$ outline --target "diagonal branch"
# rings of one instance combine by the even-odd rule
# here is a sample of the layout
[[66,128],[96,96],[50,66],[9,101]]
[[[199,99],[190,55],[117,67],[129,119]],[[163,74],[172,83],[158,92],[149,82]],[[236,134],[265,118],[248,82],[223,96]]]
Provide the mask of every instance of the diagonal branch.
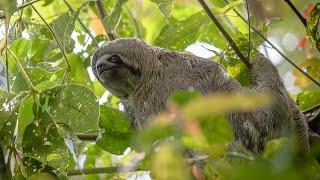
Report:
[[[106,14],[104,10],[103,5],[102,6],[101,0],[96,0],[96,5],[99,17],[102,23],[103,23],[105,18],[106,18]],[[111,32],[106,32],[106,33],[108,37],[109,40],[115,40],[116,38],[115,34],[114,34]],[[106,27],[105,30],[106,31]]]
[[294,5],[290,0],[284,0],[294,12],[298,17],[305,27],[307,27],[307,21],[306,20],[302,15],[297,9]]
[[[80,24],[84,31],[85,30],[86,32],[90,37],[95,45],[98,47],[98,44],[92,33],[90,31],[84,24],[81,19],[77,16],[76,18]],[[74,13],[75,13],[75,12],[70,5],[66,0],[63,0],[66,5],[71,12]]]
[[217,27],[219,30],[223,35],[225,37],[229,44],[235,52],[240,59],[240,60],[244,62],[246,66],[250,69],[252,65],[250,64],[249,60],[245,57],[236,44],[233,40],[228,33],[221,24],[211,11],[207,4],[206,4],[204,0],[198,0],[198,1],[201,5],[207,14]]
[[45,24],[54,38],[59,47],[59,49],[60,49],[63,56],[67,64],[67,67],[65,75],[69,72],[71,71],[71,65],[68,59],[66,54],[65,54],[64,50],[52,28],[51,27],[46,21],[36,8],[31,4],[30,6],[32,7],[32,8]]
[[[288,62],[300,72],[303,74],[310,80],[317,85],[320,86],[320,83],[317,81],[304,71],[297,65],[286,56],[271,42],[261,33],[255,27],[251,26],[249,27],[256,33],[264,40],[279,54]],[[248,24],[248,22],[246,20],[237,10],[233,9],[233,10],[244,22]],[[225,2],[229,4],[229,2],[228,0],[224,0]]]
[[27,74],[22,65],[14,53],[6,46],[5,46],[7,50],[11,55],[13,58],[16,64],[21,72],[23,76],[26,81],[26,82],[30,89],[32,93],[38,93],[38,92],[32,83],[30,79]]

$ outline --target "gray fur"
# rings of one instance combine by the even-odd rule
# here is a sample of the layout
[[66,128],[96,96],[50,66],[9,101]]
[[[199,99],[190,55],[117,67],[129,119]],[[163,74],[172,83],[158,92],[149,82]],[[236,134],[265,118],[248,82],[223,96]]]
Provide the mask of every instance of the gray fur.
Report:
[[[146,44],[145,42],[135,39],[118,39],[107,43],[97,50],[92,61],[92,68],[99,81],[108,89],[117,95],[117,91],[122,91],[118,94],[124,104],[126,113],[132,124],[136,129],[140,129],[149,123],[156,114],[164,110],[167,99],[171,92],[177,90],[193,88],[204,94],[216,92],[257,92],[268,91],[275,95],[277,102],[267,107],[260,108],[251,112],[235,113],[226,113],[233,130],[235,138],[229,147],[231,151],[243,152],[248,151],[255,154],[262,151],[266,142],[270,140],[284,136],[289,132],[297,137],[298,147],[304,151],[309,148],[308,144],[307,127],[304,117],[290,97],[283,84],[277,70],[268,59],[261,57],[253,62],[252,73],[252,78],[253,88],[242,87],[238,82],[227,74],[222,66],[217,63],[195,56],[178,52],[174,52]],[[113,88],[103,76],[98,76],[95,68],[97,60],[102,55],[116,53],[122,56],[125,63],[141,71],[141,76],[132,78],[126,71],[124,77],[129,77],[133,79],[138,79],[135,84],[129,83],[134,88]],[[125,81],[118,81],[117,87],[125,87],[129,82]]]

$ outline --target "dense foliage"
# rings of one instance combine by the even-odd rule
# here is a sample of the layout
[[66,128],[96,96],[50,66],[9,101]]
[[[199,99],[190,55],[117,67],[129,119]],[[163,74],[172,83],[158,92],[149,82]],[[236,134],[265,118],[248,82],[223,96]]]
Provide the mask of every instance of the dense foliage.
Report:
[[[226,148],[233,137],[229,124],[223,115],[225,111],[242,110],[270,103],[270,98],[265,95],[246,96],[242,95],[228,96],[216,94],[203,98],[196,92],[183,91],[172,94],[168,103],[167,111],[158,116],[150,126],[141,133],[134,132],[122,111],[122,106],[119,99],[108,92],[91,76],[90,61],[95,50],[104,42],[114,38],[135,37],[164,48],[179,51],[189,51],[210,54],[209,60],[219,62],[243,85],[250,86],[250,71],[238,57],[197,1],[181,0],[104,0],[100,1],[56,0],[0,0],[0,174],[1,178],[23,179],[27,178],[42,179],[67,178],[74,175],[87,179],[117,179],[129,177],[154,177],[158,179],[188,179],[193,176],[199,179],[203,176],[209,179],[221,178],[234,179],[268,179],[272,178],[315,179],[320,177],[320,167],[314,157],[320,157],[319,143],[320,125],[312,126],[315,139],[312,144],[310,153],[299,157],[294,152],[291,139],[283,138],[271,141],[266,145],[264,153],[257,156],[250,154],[232,154],[243,160],[246,164],[232,165],[224,158],[227,153]],[[320,82],[320,35],[320,3],[316,4],[316,0],[302,1],[292,1],[307,21],[307,27],[303,25],[284,1],[272,0],[266,2],[250,0],[207,0],[208,5],[242,52],[252,62],[260,50],[274,60],[287,86],[303,111],[320,103],[320,88],[305,75],[288,63],[288,59],[316,81]],[[195,159],[186,159],[182,153],[186,146],[204,154]],[[319,110],[307,111],[308,119],[320,121]],[[201,172],[191,164],[204,158],[206,163]],[[277,48],[283,56],[278,55],[273,48]],[[250,30],[249,25],[256,28]]]

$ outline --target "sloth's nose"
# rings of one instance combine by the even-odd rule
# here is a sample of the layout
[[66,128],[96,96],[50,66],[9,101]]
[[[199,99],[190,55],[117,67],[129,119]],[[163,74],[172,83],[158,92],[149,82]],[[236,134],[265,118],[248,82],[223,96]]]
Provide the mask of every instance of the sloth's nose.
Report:
[[101,60],[97,62],[96,66],[96,70],[99,75],[103,73],[104,71],[108,69],[108,67],[106,63],[103,61]]

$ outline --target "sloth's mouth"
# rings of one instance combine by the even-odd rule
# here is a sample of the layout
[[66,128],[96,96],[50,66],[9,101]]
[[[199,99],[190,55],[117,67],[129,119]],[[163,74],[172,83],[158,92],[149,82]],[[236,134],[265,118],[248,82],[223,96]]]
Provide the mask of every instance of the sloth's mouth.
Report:
[[96,70],[99,76],[100,76],[104,73],[108,71],[116,69],[120,69],[122,67],[118,66],[110,66],[108,67],[104,66],[100,66],[99,68],[98,66]]

